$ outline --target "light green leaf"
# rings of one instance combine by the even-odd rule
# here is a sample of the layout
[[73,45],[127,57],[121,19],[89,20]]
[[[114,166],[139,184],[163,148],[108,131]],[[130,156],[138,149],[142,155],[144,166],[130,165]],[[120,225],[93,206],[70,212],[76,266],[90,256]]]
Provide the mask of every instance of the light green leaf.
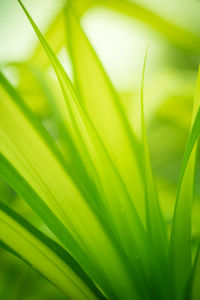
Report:
[[124,182],[138,209],[139,214],[144,219],[145,209],[144,211],[143,190],[140,175],[138,170],[140,146],[131,128],[127,118],[124,112],[117,94],[94,51],[77,21],[71,12],[66,15],[68,23],[68,32],[69,48],[72,60],[78,91],[81,97],[82,104],[91,120],[106,150],[114,163]]
[[152,171],[147,138],[145,123],[144,114],[144,81],[146,62],[147,58],[148,48],[147,48],[145,56],[142,78],[141,97],[141,127],[143,150],[144,174],[146,205],[147,231],[152,243],[152,246],[156,254],[157,267],[152,267],[153,276],[156,276],[155,282],[160,282],[159,286],[157,283],[157,290],[161,289],[162,297],[165,293],[165,287],[166,278],[165,278],[167,263],[167,248],[168,244],[166,232],[166,229],[160,207],[159,201],[155,184]]
[[0,240],[2,244],[7,250],[21,258],[42,274],[45,277],[61,290],[70,299],[97,299],[97,297],[104,298],[103,296],[93,284],[85,273],[69,254],[61,247],[56,243],[40,232],[23,218],[17,214],[0,201]]
[[191,285],[191,292],[189,293],[189,297],[191,297],[191,300],[196,300],[200,299],[200,284],[199,286],[200,278],[200,249],[198,249],[195,260],[192,272]]
[[[97,215],[87,201],[80,192],[70,175],[41,137],[34,129],[27,118],[17,105],[9,98],[2,102],[2,108],[0,118],[0,130],[1,141],[0,146],[2,151],[6,158],[26,180],[60,221],[70,232],[74,238],[80,245],[82,250],[76,259],[80,262],[81,254],[86,253],[88,257],[86,264],[81,259],[81,264],[87,272],[108,296],[118,298],[125,297],[131,300],[134,295],[135,299],[140,299],[132,277],[124,258],[114,246],[113,241],[104,229]],[[75,96],[73,92],[73,88],[66,74],[26,10],[21,3],[24,10],[46,51],[56,72],[66,98],[73,100],[72,107],[77,111]],[[72,132],[76,133],[76,123],[72,117],[71,128]]]
[[199,74],[197,84],[197,90],[194,105],[192,124],[192,126],[186,147],[181,168],[176,200],[175,209],[171,232],[169,254],[169,277],[170,289],[173,295],[170,294],[170,299],[174,299],[178,300],[181,299],[186,291],[187,284],[190,276],[191,268],[191,217],[194,183],[194,176],[196,156],[196,144],[200,131],[200,111],[199,102],[200,76]]
[[[64,17],[62,10],[61,10],[50,25],[45,34],[45,37],[48,41],[50,45],[53,49],[55,53],[58,53],[64,44],[65,38],[65,33],[64,26],[65,22]],[[37,66],[37,65],[43,70],[47,69],[50,65],[49,59],[47,57],[44,52],[41,44],[39,42],[39,44],[32,55],[29,61],[29,63],[33,64]]]
[[[109,257],[116,257],[115,273],[119,280],[117,272],[124,273],[124,280],[126,280],[127,276],[122,263],[116,253],[98,221],[89,208],[83,197],[66,171],[55,154],[53,154],[52,146],[49,148],[45,141],[32,125],[27,116],[20,106],[17,98],[12,94],[13,100],[8,93],[13,92],[3,76],[1,74],[1,82],[6,90],[1,90],[0,136],[1,166],[1,176],[11,184],[37,212],[54,232],[64,245],[96,281],[106,289],[107,281],[115,282],[111,279],[103,278],[101,272],[110,276],[107,272]],[[104,269],[97,274],[97,268]],[[95,269],[92,260],[92,256],[95,260]],[[30,192],[30,201],[27,200]],[[101,247],[102,252],[98,252]],[[96,249],[97,242],[99,245]],[[108,260],[106,264],[106,256]]]
[[[101,160],[97,157],[94,157],[94,163],[106,197],[104,204],[109,212],[113,213],[110,217],[113,221],[114,226],[121,240],[125,250],[135,269],[139,268],[139,272],[143,274],[143,279],[149,276],[149,257],[151,250],[149,250],[149,241],[140,218],[138,216],[139,213],[144,222],[144,194],[142,184],[141,171],[139,162],[141,161],[139,152],[140,146],[134,135],[115,91],[96,55],[72,11],[67,7],[66,16],[68,23],[68,35],[69,47],[73,64],[75,77],[80,97],[81,104],[91,122],[93,129],[93,138],[98,146]],[[142,268],[138,266],[138,256],[140,257],[143,265]],[[90,157],[94,156],[91,151]]]

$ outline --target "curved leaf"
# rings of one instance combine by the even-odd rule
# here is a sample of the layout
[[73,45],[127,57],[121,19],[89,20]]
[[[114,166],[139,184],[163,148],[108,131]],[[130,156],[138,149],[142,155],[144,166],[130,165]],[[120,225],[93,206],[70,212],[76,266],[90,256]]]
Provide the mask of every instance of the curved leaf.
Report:
[[[131,274],[124,262],[123,256],[119,255],[118,249],[114,247],[112,241],[105,231],[97,216],[91,208],[89,204],[77,188],[71,177],[51,150],[37,133],[29,122],[26,115],[24,115],[18,106],[4,93],[3,97],[8,101],[2,101],[2,108],[0,117],[1,127],[0,133],[1,137],[0,148],[6,158],[20,173],[57,217],[62,224],[68,229],[74,238],[80,245],[82,250],[76,259],[87,272],[102,289],[111,297],[120,298],[120,295],[129,299],[133,297],[139,299],[138,291],[134,284]],[[74,100],[73,88],[64,71],[56,59],[54,55],[26,10],[21,4],[39,38],[51,60],[66,96]],[[81,258],[83,253],[87,254],[86,265]],[[71,130],[74,131],[73,127],[77,123],[71,122]]]
[[81,268],[65,250],[55,242],[40,232],[23,218],[0,201],[0,239],[6,249],[17,256],[21,258],[38,271],[60,289],[62,290],[65,295],[71,299],[97,299],[96,297],[105,299],[104,297],[93,284]]
[[[144,82],[146,63],[148,51],[148,47],[145,56],[142,78],[141,95],[141,131],[142,135],[143,155],[144,169],[144,173],[146,204],[147,231],[152,243],[152,246],[156,255],[156,262],[157,260],[156,266],[152,267],[152,276],[156,276],[155,281],[157,285],[156,291],[161,293],[161,298],[165,293],[166,272],[167,264],[167,252],[168,242],[166,233],[166,229],[160,207],[159,201],[155,184],[152,171],[149,151],[145,124],[144,113]],[[151,259],[155,262],[155,257]],[[159,286],[157,283],[160,282]],[[156,296],[159,297],[159,295]]]
[[[68,24],[68,37],[70,50],[75,73],[75,77],[82,103],[81,104],[90,119],[96,135],[96,145],[99,143],[100,153],[102,160],[98,161],[98,157],[94,157],[97,172],[106,196],[106,202],[107,210],[112,213],[111,218],[112,218],[118,234],[127,253],[135,268],[137,268],[137,257],[141,255],[141,260],[145,261],[143,267],[148,275],[148,258],[149,254],[148,247],[148,238],[145,233],[141,219],[139,218],[138,211],[144,222],[143,189],[139,171],[137,167],[137,161],[140,162],[139,155],[139,144],[132,132],[115,91],[104,70],[72,11],[69,6],[66,12]],[[135,206],[138,208],[137,212]]]
[[190,133],[183,158],[178,187],[175,208],[170,240],[169,257],[169,279],[170,289],[172,293],[171,299],[182,299],[183,296],[186,290],[187,284],[190,277],[191,267],[191,217],[194,183],[194,176],[196,156],[196,143],[200,133],[200,108],[199,104],[200,74],[198,76],[196,97],[195,97],[193,114],[192,125]]

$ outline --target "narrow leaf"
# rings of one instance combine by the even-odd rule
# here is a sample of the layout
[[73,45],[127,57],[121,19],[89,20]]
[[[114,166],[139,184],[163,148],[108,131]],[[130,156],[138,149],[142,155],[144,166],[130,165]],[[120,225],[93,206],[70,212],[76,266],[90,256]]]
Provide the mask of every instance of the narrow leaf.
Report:
[[[112,214],[110,217],[113,221],[124,248],[131,262],[134,269],[138,270],[137,277],[140,278],[142,273],[144,282],[149,275],[149,257],[151,250],[149,250],[149,241],[144,229],[141,219],[144,221],[144,194],[142,186],[141,169],[136,163],[140,161],[139,144],[130,127],[126,116],[121,106],[120,101],[113,87],[81,27],[70,7],[67,7],[66,14],[67,22],[69,47],[73,64],[75,77],[80,97],[81,105],[91,121],[95,133],[93,135],[100,150],[100,155],[103,159],[98,162],[98,156],[94,159],[97,172],[106,196],[105,201],[105,205]],[[138,266],[138,255],[141,259]]]
[[65,250],[55,242],[40,232],[23,218],[17,214],[0,201],[0,240],[7,246],[7,250],[11,247],[11,252],[29,263],[32,267],[38,271],[60,289],[70,299],[97,299],[96,297],[104,298],[104,297],[93,284],[81,268]]
[[[156,286],[155,291],[165,293],[165,284],[166,280],[165,276],[166,272],[167,254],[167,249],[168,243],[167,239],[166,230],[163,217],[161,211],[159,201],[155,184],[152,171],[149,151],[146,130],[144,115],[144,83],[145,71],[148,51],[148,47],[145,54],[144,64],[142,77],[141,98],[141,125],[142,137],[143,151],[144,173],[145,190],[146,198],[146,207],[147,231],[152,243],[152,246],[156,255],[156,267],[152,267],[152,273],[156,275]],[[161,283],[158,286],[157,282]],[[151,259],[154,260],[155,258]]]
[[196,154],[196,143],[200,133],[200,112],[199,101],[200,75],[198,75],[197,87],[196,98],[195,96],[193,115],[192,122],[192,126],[186,147],[183,159],[177,193],[174,216],[173,220],[170,240],[169,257],[169,281],[171,286],[171,290],[174,295],[172,299],[181,299],[186,291],[187,283],[189,279],[191,270],[191,217],[194,183],[194,177]]

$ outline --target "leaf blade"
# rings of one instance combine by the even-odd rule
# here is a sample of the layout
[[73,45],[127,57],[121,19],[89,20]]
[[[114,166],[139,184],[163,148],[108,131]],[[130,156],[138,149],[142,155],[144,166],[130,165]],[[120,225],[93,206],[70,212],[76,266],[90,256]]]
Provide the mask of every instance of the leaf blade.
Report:
[[[71,299],[78,299],[75,297],[80,297],[80,299],[89,299],[87,298],[95,299],[95,294],[91,293],[86,285],[90,286],[101,298],[102,296],[92,283],[84,272],[69,254],[60,246],[55,242],[40,232],[23,218],[0,201],[0,221],[1,225],[0,234],[0,240],[14,251],[10,250],[14,255],[20,256],[56,285]],[[15,242],[18,237],[18,243]],[[55,271],[55,277],[53,274]]]
[[190,277],[191,267],[191,217],[194,183],[194,177],[196,157],[197,140],[200,133],[200,106],[199,108],[200,100],[199,96],[200,82],[200,74],[198,74],[197,87],[194,103],[193,115],[192,120],[192,124],[187,144],[185,150],[182,163],[179,180],[175,207],[170,239],[169,252],[169,282],[171,286],[171,290],[173,291],[175,299],[181,299],[182,295],[186,292],[187,284]]

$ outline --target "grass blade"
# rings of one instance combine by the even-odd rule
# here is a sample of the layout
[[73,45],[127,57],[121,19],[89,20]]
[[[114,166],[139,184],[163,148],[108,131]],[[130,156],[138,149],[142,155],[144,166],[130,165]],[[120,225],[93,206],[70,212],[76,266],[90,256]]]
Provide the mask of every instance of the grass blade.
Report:
[[195,260],[192,272],[191,285],[191,289],[189,295],[190,298],[191,296],[191,300],[196,300],[200,299],[200,284],[199,286],[200,278],[200,249],[198,249]]
[[[16,104],[2,88],[1,95],[0,133],[1,167],[1,174],[16,190],[20,190],[26,194],[26,202],[29,192],[35,192],[32,198],[32,206],[39,205],[40,215],[46,221],[51,222],[55,222],[54,214],[59,221],[50,227],[60,232],[58,239],[62,237],[61,241],[90,275],[96,281],[107,291],[112,294],[112,289],[107,287],[107,281],[114,286],[114,283],[117,278],[119,273],[124,274],[124,281],[128,277],[119,258],[96,218],[90,210],[88,206],[67,173],[48,147],[31,125],[27,118]],[[110,272],[106,271],[110,257],[114,258],[115,271],[116,277],[114,281],[110,276]],[[23,177],[31,189],[23,190],[24,186]],[[33,203],[36,198],[37,194],[42,201]],[[109,279],[104,278],[106,272]],[[12,172],[15,168],[17,172]],[[103,251],[99,252],[100,247]],[[18,172],[20,176],[16,177]],[[67,232],[71,233],[65,236]],[[72,238],[68,240],[67,236]],[[95,247],[98,242],[98,248]],[[57,229],[58,222],[60,225]],[[102,252],[106,254],[102,256]],[[91,257],[95,257],[94,261]],[[13,167],[8,168],[9,165]],[[104,274],[104,267],[106,269]],[[123,287],[124,293],[126,292]],[[130,289],[132,290],[131,284]]]
[[[64,44],[65,38],[65,33],[64,26],[65,22],[64,17],[62,10],[61,10],[50,25],[45,34],[45,38],[46,38],[53,49],[55,53],[58,53]],[[39,44],[32,55],[29,61],[29,63],[40,66],[41,69],[46,70],[50,65],[49,61],[47,57],[44,52],[41,44]]]
[[3,244],[12,249],[11,252],[30,264],[33,268],[38,270],[41,274],[47,278],[55,285],[62,290],[65,295],[71,299],[97,299],[96,296],[104,299],[104,297],[93,284],[88,277],[80,267],[74,260],[65,250],[52,240],[47,237],[39,231],[18,214],[17,214],[0,201],[0,239]]
[[82,104],[93,124],[102,142],[123,180],[132,198],[139,214],[143,221],[145,213],[144,204],[144,198],[143,189],[140,176],[140,170],[138,170],[137,165],[140,160],[138,159],[140,150],[139,144],[131,129],[122,107],[119,99],[111,83],[93,49],[72,12],[68,7],[66,11],[66,16],[68,23],[68,30],[69,48],[72,60],[76,83]]
[[[154,274],[157,273],[155,282],[157,286],[155,289],[155,291],[160,289],[160,293],[165,293],[165,286],[166,278],[165,278],[167,263],[167,249],[168,243],[167,239],[166,230],[163,217],[161,211],[159,201],[155,184],[152,171],[147,138],[145,123],[144,114],[144,83],[145,71],[148,51],[147,47],[145,57],[142,77],[141,98],[141,126],[142,138],[143,152],[144,172],[144,176],[146,200],[146,207],[147,231],[152,243],[152,246],[156,255],[156,259],[157,263],[152,268]],[[160,284],[159,286],[158,281]],[[159,295],[156,296],[159,297]]]
[[194,183],[194,177],[196,154],[196,144],[200,131],[200,108],[199,103],[200,75],[198,75],[197,89],[194,106],[192,122],[192,126],[186,147],[183,159],[180,175],[177,193],[175,209],[171,232],[169,252],[169,281],[171,286],[171,290],[174,296],[170,299],[181,299],[186,291],[187,283],[189,279],[191,270],[191,217]]
[[[87,253],[90,263],[86,271],[105,292],[108,296],[117,298],[124,297],[131,300],[134,294],[135,299],[140,299],[136,288],[133,283],[132,278],[124,263],[123,257],[119,256],[118,249],[114,248],[112,242],[87,202],[80,193],[76,186],[52,152],[34,130],[28,120],[16,105],[8,97],[7,101],[2,101],[3,110],[0,118],[1,122],[1,144],[0,142],[1,150],[5,156],[32,186],[63,224],[71,233],[81,246],[82,250]],[[63,69],[60,65],[56,58],[23,5],[20,3],[51,60],[61,84],[62,88],[70,99],[74,99],[73,88]],[[72,122],[71,127],[72,131],[74,130],[73,126],[77,124]],[[6,119],[2,117],[6,115]],[[12,122],[12,126],[8,125]]]
[[[144,277],[149,275],[149,260],[148,239],[134,206],[138,204],[141,205],[140,210],[144,215],[144,206],[141,210],[143,197],[143,189],[138,192],[137,197],[135,191],[141,187],[141,179],[136,164],[135,157],[135,147],[138,156],[139,148],[139,144],[135,139],[122,109],[120,106],[120,102],[105,72],[72,11],[67,7],[66,15],[68,28],[68,37],[70,50],[75,73],[75,77],[79,91],[81,104],[88,115],[91,121],[100,143],[101,155],[104,159],[97,165],[98,158],[95,158],[96,167],[104,190],[107,197],[105,205],[109,206],[108,209],[112,213],[111,217],[114,221],[114,225],[130,260],[131,260],[135,269],[138,264],[138,255],[144,265],[140,269],[141,273],[145,272]],[[127,192],[128,187],[132,197],[132,200]],[[94,82],[93,73],[96,77]],[[109,114],[105,114],[108,110]],[[96,145],[98,141],[96,137]],[[88,85],[91,88],[87,89]]]

